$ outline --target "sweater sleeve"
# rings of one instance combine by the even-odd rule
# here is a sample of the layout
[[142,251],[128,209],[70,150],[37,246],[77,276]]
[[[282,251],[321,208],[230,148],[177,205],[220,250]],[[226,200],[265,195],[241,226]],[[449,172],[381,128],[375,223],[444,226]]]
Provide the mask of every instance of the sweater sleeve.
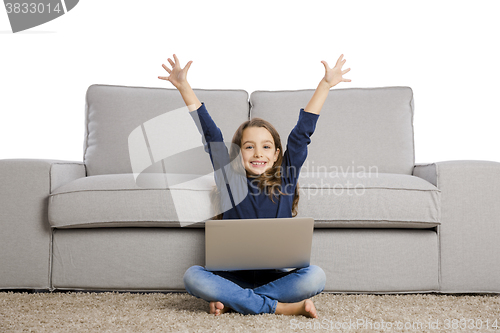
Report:
[[312,134],[314,133],[319,115],[307,112],[302,108],[299,114],[299,118],[296,125],[292,130],[288,137],[286,150],[283,157],[283,161],[282,165],[283,169],[283,178],[286,183],[282,185],[292,184],[293,190],[299,176],[300,170],[307,157],[308,151],[307,147],[310,143]]
[[221,208],[223,213],[232,208],[242,201],[246,196],[248,192],[248,187],[246,181],[245,171],[242,165],[235,162],[231,163],[228,150],[224,142],[222,133],[209,114],[203,102],[197,110],[190,112],[190,113],[201,135],[205,151],[209,154],[214,170],[214,176],[217,188],[219,189],[221,198]]
[[202,141],[206,152],[209,153],[212,164],[215,171],[226,165],[228,165],[230,160],[228,150],[224,143],[222,133],[209,114],[204,103],[202,101],[202,105],[196,110],[189,112],[193,119],[202,137]]

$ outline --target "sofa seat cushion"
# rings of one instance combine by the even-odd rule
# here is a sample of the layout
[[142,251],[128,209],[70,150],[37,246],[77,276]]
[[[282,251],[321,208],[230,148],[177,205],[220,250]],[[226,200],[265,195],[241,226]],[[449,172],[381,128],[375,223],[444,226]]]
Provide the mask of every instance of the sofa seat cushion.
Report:
[[[48,219],[51,226],[59,228],[127,227],[162,227],[197,226],[196,223],[213,217],[213,210],[210,200],[210,193],[215,183],[212,175],[199,176],[195,175],[168,175],[168,182],[175,185],[167,188],[164,174],[142,173],[136,182],[133,174],[127,174],[116,174],[100,175],[81,178],[66,184],[54,190],[49,197]],[[181,224],[179,220],[188,222]]]
[[440,225],[440,190],[432,184],[421,178],[410,175],[381,173],[301,172],[299,178],[300,197],[299,202],[298,216],[315,218],[315,228],[431,228]]
[[[142,181],[136,182],[133,174],[110,174],[81,178],[55,189],[49,196],[49,222],[52,227],[63,228],[126,227],[204,227],[204,221],[214,216],[210,193],[215,183],[212,175],[199,176],[193,175],[168,175],[168,183],[173,186],[166,186],[164,174],[142,174]],[[316,228],[431,228],[439,225],[440,207],[440,191],[432,184],[418,177],[400,174],[342,174],[301,172],[299,180],[300,197],[299,204],[299,217],[314,217]]]

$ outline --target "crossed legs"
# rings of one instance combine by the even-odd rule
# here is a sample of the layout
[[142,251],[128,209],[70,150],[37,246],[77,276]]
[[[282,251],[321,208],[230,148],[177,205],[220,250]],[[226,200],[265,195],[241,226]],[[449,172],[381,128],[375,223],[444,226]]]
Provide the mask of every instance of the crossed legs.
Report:
[[266,271],[211,272],[200,266],[191,266],[184,275],[184,282],[186,290],[192,295],[210,302],[210,313],[217,315],[232,309],[243,314],[272,313],[290,315],[303,315],[315,318],[317,314],[313,302],[309,298],[321,292],[324,288],[326,278],[322,268],[312,265],[307,267],[287,272],[270,270]]

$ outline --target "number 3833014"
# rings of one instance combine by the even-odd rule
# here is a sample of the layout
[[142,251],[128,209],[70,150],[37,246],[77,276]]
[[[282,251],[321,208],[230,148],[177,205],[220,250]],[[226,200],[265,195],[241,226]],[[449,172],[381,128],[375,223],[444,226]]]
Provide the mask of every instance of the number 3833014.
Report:
[[62,9],[59,2],[54,5],[50,3],[4,3],[8,14],[13,13],[17,13],[15,14],[21,13],[25,14],[32,13],[30,14],[49,12],[47,13],[54,12],[59,13],[64,10]]

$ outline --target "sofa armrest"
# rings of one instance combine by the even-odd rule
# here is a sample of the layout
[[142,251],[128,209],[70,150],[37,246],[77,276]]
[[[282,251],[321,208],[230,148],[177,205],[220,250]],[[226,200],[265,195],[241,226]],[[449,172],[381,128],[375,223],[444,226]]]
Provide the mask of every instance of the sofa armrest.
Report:
[[441,226],[439,227],[441,292],[500,292],[500,232],[500,163],[488,161],[446,161],[428,164],[417,164],[414,168],[413,175],[423,178],[438,187],[441,191]]
[[86,177],[85,165],[81,162],[54,160],[26,159],[6,159],[0,161],[0,260],[0,289],[50,289],[51,230],[48,221],[48,195],[56,188],[77,178]]

